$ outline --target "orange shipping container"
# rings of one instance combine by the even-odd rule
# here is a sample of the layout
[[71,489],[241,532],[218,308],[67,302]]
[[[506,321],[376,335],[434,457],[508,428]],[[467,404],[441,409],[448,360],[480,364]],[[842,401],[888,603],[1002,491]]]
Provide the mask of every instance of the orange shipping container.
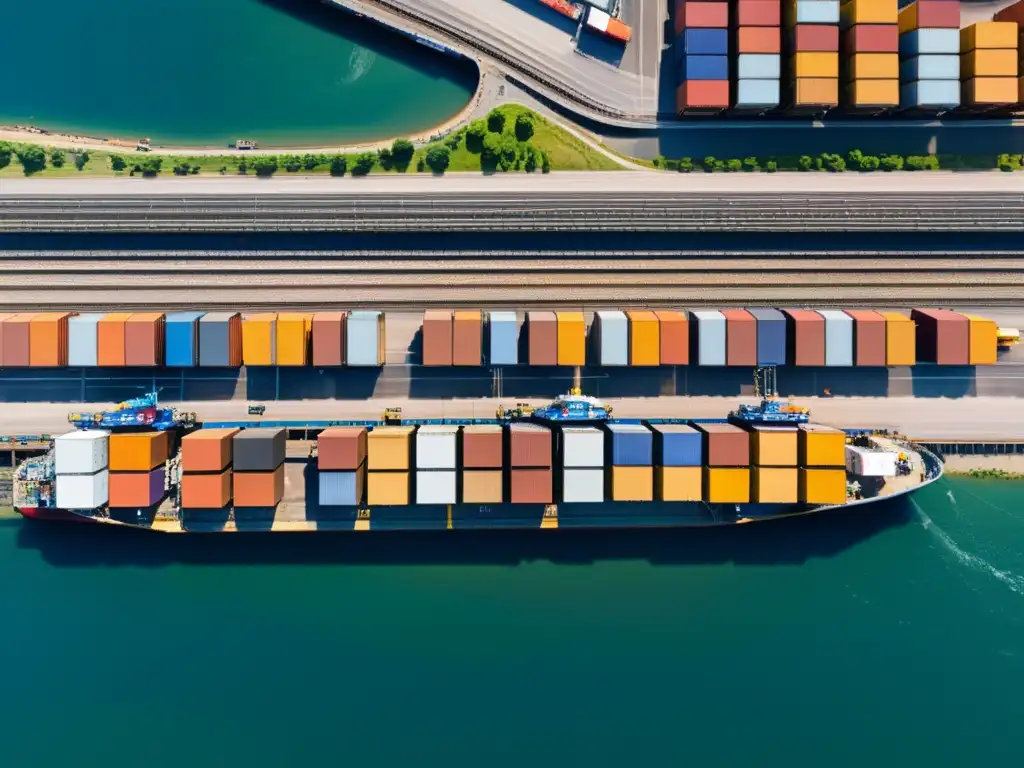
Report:
[[851,0],[841,5],[841,27],[845,28],[860,24],[886,24],[896,25],[898,21],[898,0]]
[[453,336],[453,316],[451,310],[429,310],[424,313],[422,324],[422,365],[427,366],[452,366]]
[[258,508],[267,508],[274,507],[282,500],[284,492],[284,464],[274,470],[259,472],[233,472],[233,494],[235,507]]
[[736,30],[737,42],[737,54],[777,54],[781,52],[781,35],[778,27],[741,27]]
[[898,79],[886,80],[857,80],[848,85],[846,93],[848,106],[860,108],[896,107],[899,103],[900,82]]
[[989,21],[976,23],[960,29],[960,53],[966,53],[975,49],[1017,49],[1019,44],[1018,36],[1019,30],[1018,25],[1012,22]]
[[112,433],[109,440],[109,468],[111,472],[147,472],[165,463],[169,455],[169,434],[165,432],[140,432],[136,433]]
[[660,362],[660,339],[659,320],[655,312],[645,311],[626,311],[629,322],[630,332],[629,343],[629,363],[633,366],[658,366]]
[[27,313],[21,313],[9,317],[0,329],[4,337],[4,366],[9,367],[28,367],[30,363],[30,323],[35,314]]
[[370,506],[404,506],[410,503],[410,472],[367,472],[367,501]]
[[661,501],[672,502],[698,502],[702,500],[703,486],[703,470],[700,466],[655,467],[656,498]]
[[829,505],[834,504],[843,504],[846,500],[846,474],[845,469],[799,469],[799,500],[804,503]]
[[610,18],[607,23],[607,27],[606,31],[609,36],[624,43],[629,43],[632,36],[631,27],[616,18]]
[[653,468],[649,466],[613,466],[611,470],[611,481],[612,497],[614,501],[653,501]]
[[226,469],[218,473],[194,474],[183,474],[181,480],[181,508],[186,509],[220,509],[226,506],[232,499],[232,469]]
[[794,54],[790,62],[790,70],[797,79],[839,78],[839,53],[814,52],[799,52]]
[[899,53],[857,53],[849,58],[848,63],[849,67],[848,80],[870,80],[874,79],[891,80],[899,80]]
[[125,366],[152,367],[164,365],[165,316],[163,313],[133,313],[125,324]]
[[346,312],[321,312],[313,315],[312,330],[312,364],[317,367],[336,367],[344,365],[345,360]]
[[901,313],[895,312],[880,312],[886,321],[886,366],[913,366],[916,362],[916,327],[909,317]]
[[974,77],[1017,77],[1019,73],[1018,66],[1018,49],[976,49],[961,56],[960,76],[964,81]]
[[151,507],[163,499],[166,494],[165,485],[165,471],[162,467],[149,472],[128,472],[124,473],[110,472],[108,481],[109,503],[110,508],[120,508],[127,509]]
[[660,329],[660,361],[662,365],[689,365],[689,324],[687,315],[683,312],[673,311],[656,311],[655,314],[659,321]]
[[557,322],[557,354],[559,366],[581,366],[586,364],[586,327],[583,312],[556,312]]
[[97,323],[97,364],[101,367],[124,367],[126,363],[126,324],[132,313],[109,313]]
[[970,322],[969,361],[971,365],[982,365],[995,364],[997,360],[997,345],[998,331],[996,323],[990,319],[972,315],[965,315]]
[[737,504],[750,502],[750,468],[743,468],[705,467],[704,472],[704,500],[710,503],[724,503]]
[[1008,77],[979,77],[962,82],[962,103],[966,105],[991,106],[1014,104],[1018,94],[1018,83],[1016,78]]
[[29,328],[30,336],[29,365],[33,367],[57,367],[66,366],[68,362],[68,319],[73,313],[40,313],[32,317]]
[[202,429],[185,436],[181,441],[181,469],[183,473],[206,472],[219,472],[230,465],[232,460],[232,437],[241,430],[237,428],[224,428],[222,429]]
[[470,504],[495,504],[503,502],[503,479],[501,470],[472,470],[463,472],[462,495],[462,502]]
[[482,312],[473,310],[471,311],[456,311],[454,315],[452,364],[456,366],[480,366],[482,362],[482,335],[483,331]]
[[355,471],[365,462],[367,454],[367,431],[365,427],[349,426],[347,427],[331,427],[320,433],[317,443],[318,450],[317,463],[319,469],[323,471]]
[[755,503],[766,503],[790,504],[798,502],[798,468],[774,468],[756,467],[752,469],[751,482],[751,501]]
[[246,316],[242,322],[242,357],[246,366],[274,366],[277,362],[277,329],[278,317],[276,313],[260,313]]
[[838,78],[826,78],[800,77],[795,80],[793,87],[793,105],[798,107],[805,106],[834,106],[838,104]]
[[277,317],[276,362],[277,366],[303,366],[308,365],[313,315],[301,313],[279,313]]

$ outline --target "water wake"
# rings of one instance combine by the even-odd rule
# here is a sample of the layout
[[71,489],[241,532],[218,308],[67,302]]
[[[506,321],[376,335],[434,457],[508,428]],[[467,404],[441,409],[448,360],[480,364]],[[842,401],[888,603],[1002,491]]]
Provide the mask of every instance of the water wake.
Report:
[[351,52],[348,63],[348,70],[341,79],[342,84],[352,84],[364,76],[370,69],[374,63],[377,57],[376,53],[368,49],[358,46]]

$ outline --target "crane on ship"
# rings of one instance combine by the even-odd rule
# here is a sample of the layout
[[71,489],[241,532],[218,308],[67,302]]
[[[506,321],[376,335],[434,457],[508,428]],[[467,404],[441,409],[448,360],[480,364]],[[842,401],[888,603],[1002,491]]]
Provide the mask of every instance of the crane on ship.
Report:
[[583,395],[581,387],[573,386],[568,393],[557,398],[546,406],[536,407],[520,402],[513,408],[498,407],[496,414],[499,421],[511,421],[530,420],[561,423],[602,422],[611,419],[612,407],[594,397]]
[[68,420],[71,425],[79,429],[116,429],[121,430],[145,428],[160,431],[192,427],[196,422],[196,414],[159,406],[158,393],[154,391],[117,403],[111,410],[96,412],[73,412],[68,415]]
[[[730,420],[745,424],[795,424],[808,423],[810,416],[809,409],[794,404],[791,398],[787,403],[780,402],[777,394],[776,371],[775,366],[756,367],[754,374],[754,396],[761,401],[756,405],[741,404],[736,411],[731,412],[729,416]],[[763,378],[764,384],[760,384]]]

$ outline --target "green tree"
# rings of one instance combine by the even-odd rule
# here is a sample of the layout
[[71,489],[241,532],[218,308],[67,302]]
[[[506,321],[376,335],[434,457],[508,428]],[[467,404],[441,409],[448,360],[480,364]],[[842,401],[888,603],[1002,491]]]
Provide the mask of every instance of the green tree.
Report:
[[435,174],[442,174],[448,169],[451,159],[451,151],[445,144],[432,144],[427,149],[425,156],[425,162],[428,168]]
[[869,172],[877,170],[880,166],[880,162],[879,157],[863,155],[860,159],[858,166],[859,170],[862,171]]
[[499,108],[495,108],[490,111],[487,116],[487,127],[490,132],[499,134],[504,131],[506,120],[506,114]]
[[379,162],[382,168],[386,170],[391,170],[393,166],[393,157],[390,148],[385,147],[379,149],[377,153]]
[[483,119],[479,119],[471,122],[466,133],[466,146],[469,151],[476,153],[483,153],[484,141],[488,133],[488,128],[487,121]]
[[541,154],[541,161],[542,173],[546,174],[550,173],[552,169],[551,166],[550,156],[546,150],[540,150]]
[[301,156],[295,155],[286,155],[281,158],[281,164],[287,172],[295,173],[302,169],[303,164]]
[[89,152],[84,150],[76,153],[74,162],[76,169],[80,172],[84,169],[90,158]]
[[703,165],[706,172],[711,172],[715,169],[716,163],[716,158],[713,156],[706,156],[703,160]]
[[814,163],[813,159],[809,156],[805,155],[801,155],[798,160],[798,169],[801,171],[809,171],[813,169]]
[[537,149],[527,144],[528,148],[528,151],[524,166],[525,171],[528,173],[532,173],[536,171],[540,163],[539,152]]
[[765,171],[769,173],[776,173],[778,166],[777,161],[773,160],[768,160],[765,164]]
[[66,161],[66,153],[63,149],[55,148],[50,148],[50,159],[51,165],[56,168],[60,168],[64,166]]
[[754,156],[748,156],[743,161],[743,166],[744,170],[750,172],[759,170],[759,164],[757,158]]
[[850,168],[859,170],[864,156],[860,149],[853,149],[848,152],[847,158]]
[[924,156],[907,156],[905,166],[908,170],[939,170],[939,165],[938,158],[932,155]]
[[375,153],[371,152],[365,152],[360,154],[356,157],[355,164],[352,170],[352,176],[364,176],[370,173],[377,162],[377,157]]
[[743,166],[742,161],[737,158],[733,158],[726,161],[725,170],[729,172],[737,172],[741,170]]
[[880,159],[880,166],[883,171],[898,171],[903,169],[904,162],[902,157],[898,155],[883,155]]
[[15,153],[26,174],[30,174],[35,173],[44,169],[46,165],[46,154],[42,147],[35,145],[27,145],[20,145],[16,148]]
[[411,163],[415,153],[415,146],[411,140],[399,138],[395,139],[390,150],[393,164],[402,171],[406,170]]
[[124,156],[115,154],[110,156],[111,166],[114,171],[124,171],[128,166],[128,161]]
[[331,176],[340,177],[344,176],[347,170],[347,160],[346,156],[340,154],[332,157],[329,164],[329,168]]
[[190,171],[191,175],[197,175],[200,173],[201,167],[199,164],[193,164]]
[[276,173],[279,167],[277,156],[271,155],[258,155],[253,159],[252,166],[257,175],[261,177],[269,177]]
[[450,135],[444,139],[444,143],[453,151],[457,150],[462,141],[462,140],[465,135],[465,128]]
[[842,172],[846,170],[846,163],[843,157],[837,154],[829,153],[822,153],[818,159],[818,164],[819,169],[823,169],[832,172]]
[[678,171],[679,167],[679,160],[671,158],[664,158],[664,168],[668,171]]
[[314,169],[321,164],[319,156],[317,155],[307,153],[302,156],[301,160],[303,169],[308,171]]
[[136,164],[136,169],[146,177],[152,177],[158,175],[162,167],[162,158],[155,156],[151,156],[143,159]]
[[516,119],[514,130],[517,138],[521,141],[528,141],[533,137],[535,129],[534,123],[534,119],[531,113],[520,113]]
[[0,170],[8,166],[14,153],[14,147],[8,142],[0,141]]
[[679,162],[678,171],[684,173],[689,173],[693,171],[694,167],[692,159],[689,157],[683,157]]
[[178,161],[172,168],[173,175],[183,176],[188,175],[191,169],[190,163],[183,161]]
[[239,174],[243,175],[247,175],[248,169],[249,167],[247,161],[243,159],[239,161],[237,166]]

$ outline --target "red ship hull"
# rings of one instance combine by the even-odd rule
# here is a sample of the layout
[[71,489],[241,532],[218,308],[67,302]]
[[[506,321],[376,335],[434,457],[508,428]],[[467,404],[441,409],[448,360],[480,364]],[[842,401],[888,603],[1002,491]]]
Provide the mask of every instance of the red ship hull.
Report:
[[27,507],[25,508],[16,508],[17,512],[26,518],[39,520],[73,522],[83,523],[90,522],[88,519],[62,509],[50,508]]

